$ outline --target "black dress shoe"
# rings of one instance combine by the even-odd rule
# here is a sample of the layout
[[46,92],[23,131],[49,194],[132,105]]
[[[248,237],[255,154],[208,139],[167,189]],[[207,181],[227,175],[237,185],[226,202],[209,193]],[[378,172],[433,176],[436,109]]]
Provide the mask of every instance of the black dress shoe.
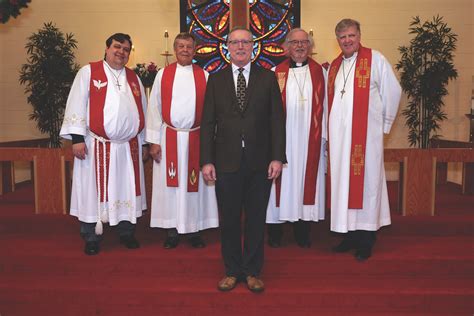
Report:
[[201,236],[194,236],[190,238],[189,237],[189,242],[192,247],[195,248],[202,248],[206,247],[206,245]]
[[362,249],[357,249],[355,253],[355,258],[359,261],[364,261],[368,259],[371,255],[372,252],[370,248],[360,248]]
[[267,242],[270,247],[275,248],[280,248],[282,246],[281,241],[281,239],[278,239],[269,237]]
[[178,236],[175,236],[171,237],[167,237],[163,245],[164,248],[167,249],[171,249],[176,248],[179,243],[179,238]]
[[124,245],[126,248],[131,249],[136,249],[140,247],[140,245],[138,241],[136,240],[134,236],[121,236],[120,239],[120,243]]
[[99,251],[99,246],[98,242],[94,241],[90,241],[85,243],[84,253],[87,255],[96,255],[98,254],[100,250]]
[[355,248],[354,244],[351,240],[347,239],[344,239],[341,243],[336,246],[335,245],[332,249],[332,251],[338,253],[342,253],[347,252]]

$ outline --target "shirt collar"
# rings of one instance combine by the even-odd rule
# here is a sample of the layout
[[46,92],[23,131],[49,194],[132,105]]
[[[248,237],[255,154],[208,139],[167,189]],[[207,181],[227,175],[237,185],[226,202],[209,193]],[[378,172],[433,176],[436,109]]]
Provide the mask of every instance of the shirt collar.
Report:
[[232,65],[232,72],[234,73],[238,73],[238,69],[240,68],[244,68],[244,71],[242,72],[249,73],[250,71],[251,64],[250,62],[243,67],[239,67],[233,64]]

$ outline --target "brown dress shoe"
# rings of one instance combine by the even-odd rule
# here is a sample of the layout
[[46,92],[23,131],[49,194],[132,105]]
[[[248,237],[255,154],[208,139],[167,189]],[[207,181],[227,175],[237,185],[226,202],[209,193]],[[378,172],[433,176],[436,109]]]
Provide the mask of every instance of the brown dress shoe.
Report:
[[235,288],[235,287],[237,283],[237,278],[232,276],[227,276],[218,282],[218,287],[217,285],[218,290],[223,291],[229,291]]
[[247,286],[249,290],[255,293],[259,293],[264,291],[264,284],[262,280],[256,277],[252,276],[247,276],[246,280],[247,282]]

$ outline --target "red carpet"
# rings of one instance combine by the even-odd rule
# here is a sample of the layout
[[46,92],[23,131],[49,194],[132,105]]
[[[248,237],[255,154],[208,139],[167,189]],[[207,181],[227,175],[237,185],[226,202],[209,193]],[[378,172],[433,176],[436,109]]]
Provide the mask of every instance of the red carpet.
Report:
[[[89,258],[82,253],[83,243],[78,233],[78,222],[69,216],[34,215],[32,189],[28,186],[21,187],[15,192],[0,197],[0,315],[212,315],[224,314],[235,315],[472,315],[474,311],[474,262],[473,241],[474,197],[460,195],[458,186],[450,184],[438,188],[437,217],[401,217],[394,210],[392,226],[380,230],[373,257],[364,263],[356,262],[351,254],[332,254],[329,249],[340,237],[329,232],[329,220],[312,224],[312,246],[309,250],[296,247],[289,230],[285,234],[286,247],[279,249],[266,248],[266,260],[263,277],[267,288],[263,294],[251,294],[242,283],[231,293],[221,293],[216,290],[216,283],[223,275],[218,230],[206,231],[204,236],[209,246],[201,250],[192,249],[183,239],[177,249],[165,250],[161,245],[164,239],[163,231],[149,228],[148,215],[140,220],[137,236],[143,246],[137,250],[128,250],[119,245],[117,236],[112,229],[106,229],[100,255]],[[395,201],[396,185],[390,184],[391,201]]]

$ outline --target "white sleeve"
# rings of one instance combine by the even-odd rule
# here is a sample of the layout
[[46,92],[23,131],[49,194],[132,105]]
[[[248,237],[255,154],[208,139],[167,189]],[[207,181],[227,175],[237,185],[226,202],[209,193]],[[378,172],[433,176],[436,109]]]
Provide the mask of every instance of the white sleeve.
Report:
[[378,87],[383,106],[383,129],[385,134],[388,134],[396,117],[402,92],[401,87],[393,71],[392,67],[385,57],[376,51],[373,62],[377,68],[379,75]]
[[146,117],[146,141],[150,143],[160,144],[161,136],[161,131],[163,123],[161,113],[162,109],[161,98],[161,81],[163,73],[163,69],[160,69],[155,78],[150,95],[149,100]]
[[67,139],[71,139],[71,134],[83,135],[84,137],[87,133],[89,98],[89,90],[91,74],[91,69],[89,64],[80,69],[75,78],[70,91],[67,101],[62,127],[60,132],[60,136]]

